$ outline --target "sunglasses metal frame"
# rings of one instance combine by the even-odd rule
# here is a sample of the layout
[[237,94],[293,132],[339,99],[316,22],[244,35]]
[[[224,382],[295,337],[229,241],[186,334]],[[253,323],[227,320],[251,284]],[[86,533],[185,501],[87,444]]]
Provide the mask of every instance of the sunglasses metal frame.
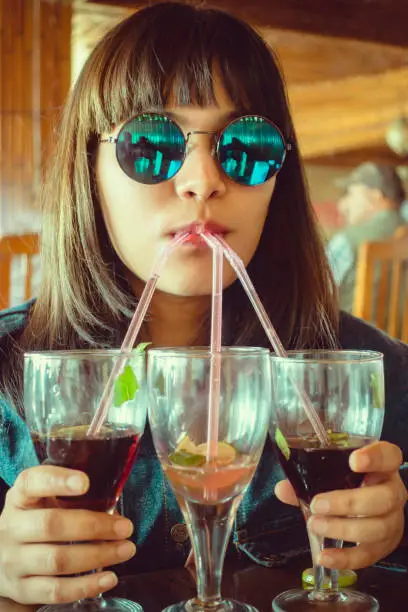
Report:
[[181,169],[187,156],[188,148],[188,142],[191,135],[200,134],[216,137],[211,153],[213,157],[218,163],[223,173],[228,179],[241,186],[246,187],[252,187],[244,183],[240,183],[227,174],[220,161],[219,154],[219,149],[220,141],[224,132],[233,124],[243,119],[251,117],[261,119],[271,125],[281,137],[284,149],[280,168],[270,176],[267,180],[260,184],[264,184],[277,175],[280,171],[286,158],[287,152],[293,149],[292,143],[286,140],[280,128],[271,120],[261,115],[252,114],[239,116],[231,120],[222,130],[214,131],[191,130],[185,135],[180,125],[173,119],[164,113],[150,112],[143,112],[132,117],[123,124],[116,137],[110,136],[104,139],[100,138],[99,143],[112,143],[117,144],[121,133],[125,126],[138,117],[146,115],[153,116],[164,117],[170,122],[174,124],[180,132],[184,140],[184,150],[181,165],[173,175],[156,183],[144,183],[128,175],[122,167],[118,158],[117,147],[115,147],[115,153],[119,166],[126,176],[136,182],[153,186],[173,179]]

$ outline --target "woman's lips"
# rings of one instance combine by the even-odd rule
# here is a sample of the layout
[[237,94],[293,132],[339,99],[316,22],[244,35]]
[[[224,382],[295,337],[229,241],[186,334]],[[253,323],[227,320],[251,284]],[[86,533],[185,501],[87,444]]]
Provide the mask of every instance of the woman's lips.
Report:
[[196,222],[180,227],[170,231],[168,235],[174,236],[180,233],[188,233],[194,235],[198,235],[202,232],[205,232],[213,234],[219,234],[224,235],[229,232],[228,228],[217,223],[213,222]]

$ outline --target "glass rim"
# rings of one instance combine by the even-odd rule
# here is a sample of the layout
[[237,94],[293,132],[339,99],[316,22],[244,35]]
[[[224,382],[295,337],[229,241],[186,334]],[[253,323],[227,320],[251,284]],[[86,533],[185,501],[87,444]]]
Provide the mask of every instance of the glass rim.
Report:
[[[148,349],[148,359],[151,355],[156,358],[162,358],[175,357],[184,358],[188,357],[197,358],[210,358],[212,354],[210,346],[198,346],[196,347],[160,347]],[[223,358],[227,357],[254,357],[264,355],[270,356],[270,349],[263,347],[227,346],[222,346],[220,352],[214,353],[219,355]]]
[[38,350],[28,351],[24,353],[24,360],[32,359],[34,358],[39,360],[44,359],[71,359],[110,358],[115,357],[134,358],[137,356],[142,357],[146,356],[144,351],[138,351],[136,348],[131,351],[126,351],[124,352],[119,349],[74,349],[48,350],[44,351]]
[[287,357],[282,357],[272,353],[270,356],[271,360],[278,362],[284,362],[308,364],[325,364],[370,363],[378,361],[383,361],[384,355],[380,352],[367,349],[357,350],[352,350],[342,349],[336,350],[332,349],[296,349],[287,351]]

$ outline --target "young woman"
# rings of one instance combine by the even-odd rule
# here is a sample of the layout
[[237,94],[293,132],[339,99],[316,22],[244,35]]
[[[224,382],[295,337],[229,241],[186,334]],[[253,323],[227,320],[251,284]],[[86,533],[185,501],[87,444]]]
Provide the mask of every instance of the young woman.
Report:
[[[24,350],[120,346],[136,303],[160,250],[179,229],[197,221],[222,234],[243,260],[285,347],[320,347],[371,348],[385,353],[387,404],[383,442],[353,452],[351,462],[354,470],[369,472],[364,488],[321,496],[321,512],[312,518],[312,528],[333,538],[360,542],[357,547],[326,553],[320,561],[329,567],[356,568],[377,562],[399,546],[403,537],[406,491],[399,474],[401,449],[408,447],[408,348],[350,316],[339,314],[332,281],[305,186],[297,144],[277,60],[251,27],[220,11],[167,3],[138,11],[107,34],[92,53],[67,102],[57,140],[55,158],[43,191],[43,280],[37,300],[2,315],[0,478],[8,492],[0,519],[0,594],[25,603],[72,601],[111,588],[117,579],[111,571],[73,578],[73,574],[107,566],[132,558],[123,571],[147,570],[185,563],[190,543],[180,536],[183,517],[160,469],[148,430],[143,439],[140,456],[125,488],[121,511],[128,519],[91,512],[49,509],[49,497],[83,493],[88,484],[84,475],[49,466],[31,467],[34,463],[22,406],[22,357]],[[269,441],[254,479],[238,511],[229,554],[245,554],[260,564],[274,566],[307,549],[306,530],[290,485],[283,478]],[[167,262],[140,337],[157,345],[207,344],[211,286],[211,251],[198,247],[179,248]],[[267,345],[263,331],[239,283],[225,266],[223,344]],[[269,140],[269,165],[264,165],[262,134]],[[231,151],[227,143],[238,137],[242,141]],[[74,541],[93,541],[79,546],[62,545]]]

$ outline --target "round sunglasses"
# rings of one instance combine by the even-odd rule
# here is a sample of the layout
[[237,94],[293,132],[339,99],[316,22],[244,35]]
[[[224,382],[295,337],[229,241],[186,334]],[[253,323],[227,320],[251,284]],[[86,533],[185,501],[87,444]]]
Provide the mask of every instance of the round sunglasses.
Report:
[[123,125],[117,137],[110,137],[100,140],[101,143],[116,143],[116,156],[120,167],[128,177],[142,184],[153,185],[172,179],[181,168],[185,159],[190,136],[194,134],[211,134],[214,138],[213,152],[226,175],[240,185],[251,186],[263,184],[277,174],[281,168],[287,153],[291,148],[291,144],[286,142],[279,128],[271,121],[263,116],[255,115],[243,116],[233,120],[221,132],[189,131],[185,137],[181,128],[174,120],[163,114],[149,112],[138,115],[132,118]]

